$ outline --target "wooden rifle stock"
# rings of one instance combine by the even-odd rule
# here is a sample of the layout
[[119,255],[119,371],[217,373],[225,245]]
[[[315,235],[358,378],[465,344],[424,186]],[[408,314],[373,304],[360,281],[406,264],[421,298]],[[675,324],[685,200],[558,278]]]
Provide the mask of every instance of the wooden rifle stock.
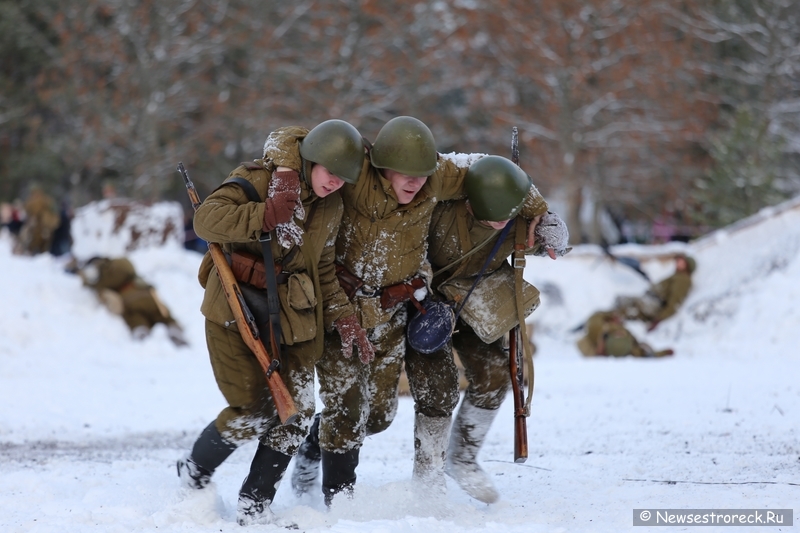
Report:
[[[267,384],[273,398],[277,413],[282,423],[287,424],[294,422],[299,415],[293,400],[278,371],[279,361],[274,359],[270,356],[260,338],[260,334],[254,318],[243,297],[237,281],[234,276],[221,247],[218,243],[208,243],[208,248],[222,286],[227,301],[234,316],[234,320],[245,343],[255,355],[265,374]],[[177,165],[182,176],[194,211],[198,209],[201,204],[198,194],[182,162]],[[273,348],[279,340],[271,339]]]
[[522,366],[520,365],[521,355],[521,343],[520,326],[516,326],[510,331],[509,340],[509,366],[510,370],[514,405],[514,459],[515,463],[524,463],[528,456],[527,431],[527,426],[524,405],[523,390],[523,377]]
[[[521,343],[520,324],[509,331],[509,366],[514,404],[514,463],[524,463],[528,456],[527,433],[527,426],[524,405],[522,359],[523,347]],[[512,129],[512,137],[511,150],[513,164],[519,165],[518,129],[515,125]]]

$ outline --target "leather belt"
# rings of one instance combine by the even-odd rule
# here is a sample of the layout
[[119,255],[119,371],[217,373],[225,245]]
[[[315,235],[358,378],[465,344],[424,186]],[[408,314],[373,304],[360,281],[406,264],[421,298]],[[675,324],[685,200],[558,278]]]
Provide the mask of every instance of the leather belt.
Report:
[[379,288],[377,289],[372,289],[366,286],[362,286],[357,290],[356,295],[362,297],[370,298],[379,297],[384,289]]

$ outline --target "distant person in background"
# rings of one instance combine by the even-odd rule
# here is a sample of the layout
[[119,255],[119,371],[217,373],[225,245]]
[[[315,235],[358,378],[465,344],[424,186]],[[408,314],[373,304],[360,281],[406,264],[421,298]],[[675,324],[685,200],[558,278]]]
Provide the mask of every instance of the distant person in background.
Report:
[[64,255],[70,252],[73,242],[71,234],[71,221],[74,215],[67,201],[62,201],[59,213],[59,226],[54,230],[50,249],[50,253],[56,257]]
[[589,318],[585,325],[585,335],[576,343],[583,356],[613,356],[618,357],[630,355],[636,357],[661,357],[671,355],[675,352],[671,349],[656,351],[647,344],[639,342],[624,325],[624,317],[617,311],[598,311]]
[[103,183],[102,190],[102,195],[103,199],[112,199],[117,198],[117,193],[115,185],[111,181],[107,181]]
[[652,236],[652,242],[658,244],[669,242],[677,230],[675,223],[671,214],[665,210],[654,219],[651,230]]
[[60,223],[60,217],[54,200],[38,186],[33,186],[29,196],[25,203],[25,220],[20,230],[17,245],[17,252],[26,255],[34,255],[49,252],[51,247],[54,232]]
[[199,237],[194,230],[193,219],[193,215],[186,215],[184,223],[184,233],[185,237],[184,242],[184,248],[188,250],[195,251],[204,254],[208,251],[208,246],[207,242]]
[[113,313],[121,316],[128,326],[134,338],[140,340],[148,336],[155,324],[163,324],[167,327],[169,337],[176,346],[187,346],[182,329],[172,316],[169,310],[159,298],[154,288],[138,276],[132,263],[126,258],[95,257],[76,270],[86,286],[95,290],[100,301]]
[[16,199],[12,205],[11,215],[11,219],[7,225],[11,233],[16,237],[18,237],[25,219],[24,207],[22,202],[20,199]]
[[8,228],[10,232],[12,231],[10,225],[13,219],[15,214],[15,210],[13,205],[9,203],[3,202],[0,206],[0,226]]
[[685,300],[692,287],[692,274],[696,268],[696,260],[684,254],[680,254],[675,257],[675,273],[671,276],[652,286],[644,295],[637,297],[621,296],[616,299],[614,310],[620,313],[628,320],[640,320],[648,323],[647,330],[651,331],[656,328],[658,324],[674,315]]

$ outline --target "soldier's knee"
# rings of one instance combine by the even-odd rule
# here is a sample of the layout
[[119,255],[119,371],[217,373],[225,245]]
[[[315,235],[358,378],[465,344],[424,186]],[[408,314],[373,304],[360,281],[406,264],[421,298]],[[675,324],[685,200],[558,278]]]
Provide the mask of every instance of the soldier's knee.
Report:
[[367,435],[373,435],[386,430],[391,424],[396,414],[396,407],[391,407],[386,409],[373,409],[371,412],[366,425],[366,431]]
[[468,391],[466,396],[471,404],[482,409],[496,410],[501,406],[507,394],[507,389],[503,390],[499,390],[479,392],[472,390]]

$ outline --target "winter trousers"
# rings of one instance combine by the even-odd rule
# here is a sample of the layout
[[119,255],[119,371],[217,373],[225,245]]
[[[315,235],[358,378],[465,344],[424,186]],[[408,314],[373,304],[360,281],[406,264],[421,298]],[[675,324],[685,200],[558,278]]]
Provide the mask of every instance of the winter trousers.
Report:
[[216,417],[216,427],[226,441],[238,445],[258,437],[263,444],[274,450],[290,456],[295,454],[310,428],[315,410],[314,379],[315,356],[309,342],[282,347],[282,354],[280,374],[298,410],[298,420],[291,424],[282,425],[278,416],[267,385],[265,375],[257,359],[244,342],[235,326],[227,328],[206,320],[206,337],[212,369],[219,388],[228,404]]
[[450,417],[458,403],[459,397],[459,379],[458,370],[455,364],[452,351],[452,347],[449,342],[445,347],[431,354],[422,354],[413,349],[410,345],[406,344],[405,368],[411,394],[415,403],[415,413],[434,418]]
[[457,352],[465,370],[465,374],[469,384],[465,396],[474,406],[484,409],[496,410],[500,407],[510,388],[511,383],[510,379],[508,354],[503,348],[503,337],[490,344],[484,343],[469,325],[459,319],[452,341],[453,347]]
[[405,349],[405,329],[407,314],[405,306],[399,306],[388,322],[367,330],[368,336],[375,349],[375,359],[368,365],[362,364],[356,355],[345,359],[342,354],[339,332],[325,333],[323,356],[316,366],[320,385],[320,395],[323,405],[320,421],[319,446],[324,451],[342,454],[360,448],[366,436],[382,432],[389,427],[396,414],[398,402],[397,393]]

